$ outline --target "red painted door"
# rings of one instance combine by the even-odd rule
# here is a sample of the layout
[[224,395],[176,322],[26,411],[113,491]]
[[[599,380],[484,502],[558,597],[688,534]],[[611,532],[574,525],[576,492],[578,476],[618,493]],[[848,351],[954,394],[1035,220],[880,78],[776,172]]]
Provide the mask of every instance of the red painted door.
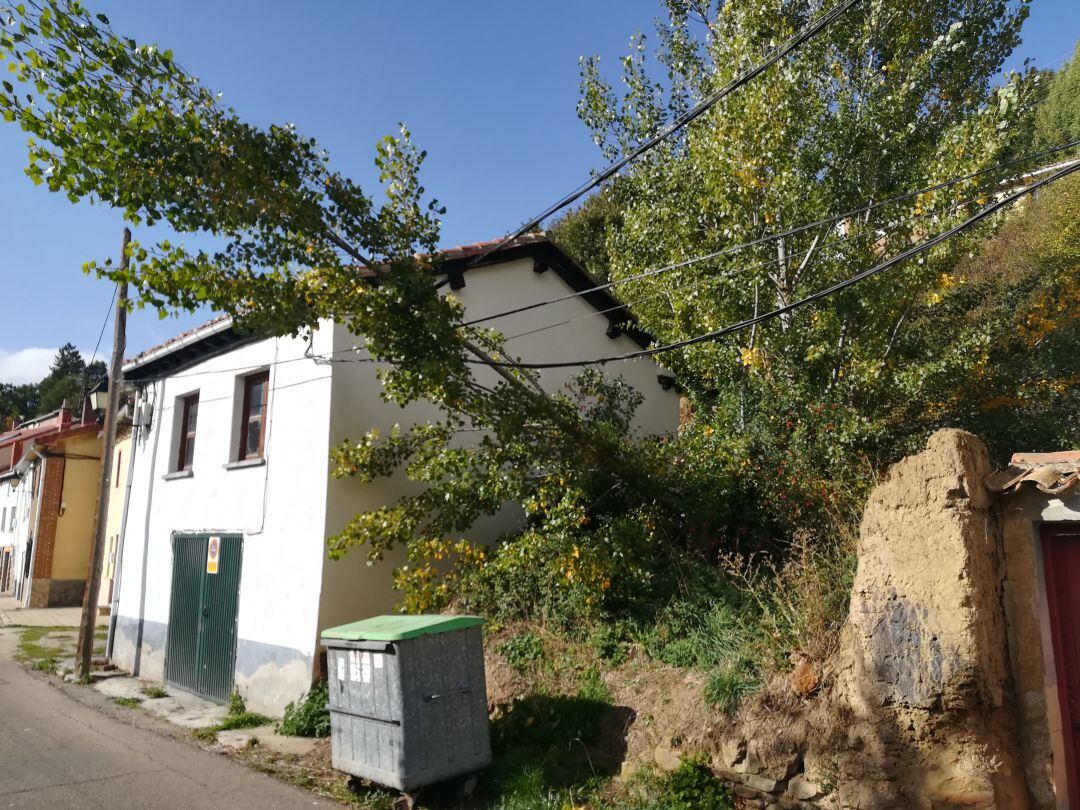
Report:
[[1080,745],[1080,624],[1080,525],[1044,523],[1041,530],[1046,587],[1058,688],[1068,780],[1068,798],[1070,806],[1080,806]]

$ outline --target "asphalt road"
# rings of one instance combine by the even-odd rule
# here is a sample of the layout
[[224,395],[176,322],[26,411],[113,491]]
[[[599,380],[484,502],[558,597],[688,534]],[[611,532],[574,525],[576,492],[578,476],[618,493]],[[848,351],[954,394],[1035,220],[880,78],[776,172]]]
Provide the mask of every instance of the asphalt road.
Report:
[[9,660],[10,629],[0,643],[0,662],[0,808],[215,808],[244,809],[332,807],[337,805],[256,772],[193,745],[123,721],[75,699]]

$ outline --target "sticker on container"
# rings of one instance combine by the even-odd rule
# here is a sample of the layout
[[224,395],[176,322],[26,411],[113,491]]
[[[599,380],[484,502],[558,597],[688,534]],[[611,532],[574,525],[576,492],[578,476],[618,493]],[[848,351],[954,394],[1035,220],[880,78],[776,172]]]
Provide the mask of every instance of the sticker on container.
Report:
[[346,679],[346,664],[344,656],[337,656],[337,678],[339,682],[344,682]]
[[384,655],[381,653],[372,653],[373,664],[375,669],[384,669]]
[[371,653],[367,651],[363,652],[361,661],[362,665],[362,681],[366,684],[371,683],[372,677],[372,670]]
[[355,682],[359,682],[361,679],[360,650],[350,650],[349,655],[349,679]]

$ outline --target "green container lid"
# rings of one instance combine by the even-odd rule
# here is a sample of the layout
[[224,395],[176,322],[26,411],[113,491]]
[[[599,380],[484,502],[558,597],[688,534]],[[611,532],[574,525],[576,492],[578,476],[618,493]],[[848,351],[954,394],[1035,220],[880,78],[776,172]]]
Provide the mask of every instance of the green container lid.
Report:
[[481,625],[484,621],[483,617],[467,615],[382,615],[324,630],[321,634],[322,639],[335,639],[355,641],[382,641],[389,642],[405,640],[425,635],[433,635]]

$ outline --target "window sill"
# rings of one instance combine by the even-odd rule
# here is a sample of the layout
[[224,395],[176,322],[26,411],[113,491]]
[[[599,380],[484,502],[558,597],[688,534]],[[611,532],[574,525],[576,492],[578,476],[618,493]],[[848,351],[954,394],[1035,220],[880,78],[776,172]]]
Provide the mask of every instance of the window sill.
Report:
[[193,470],[184,470],[182,471],[177,471],[166,474],[163,476],[163,480],[173,480],[189,478],[193,477]]
[[226,470],[242,469],[252,467],[258,467],[266,464],[266,460],[263,456],[258,458],[248,459],[233,462],[223,465]]

